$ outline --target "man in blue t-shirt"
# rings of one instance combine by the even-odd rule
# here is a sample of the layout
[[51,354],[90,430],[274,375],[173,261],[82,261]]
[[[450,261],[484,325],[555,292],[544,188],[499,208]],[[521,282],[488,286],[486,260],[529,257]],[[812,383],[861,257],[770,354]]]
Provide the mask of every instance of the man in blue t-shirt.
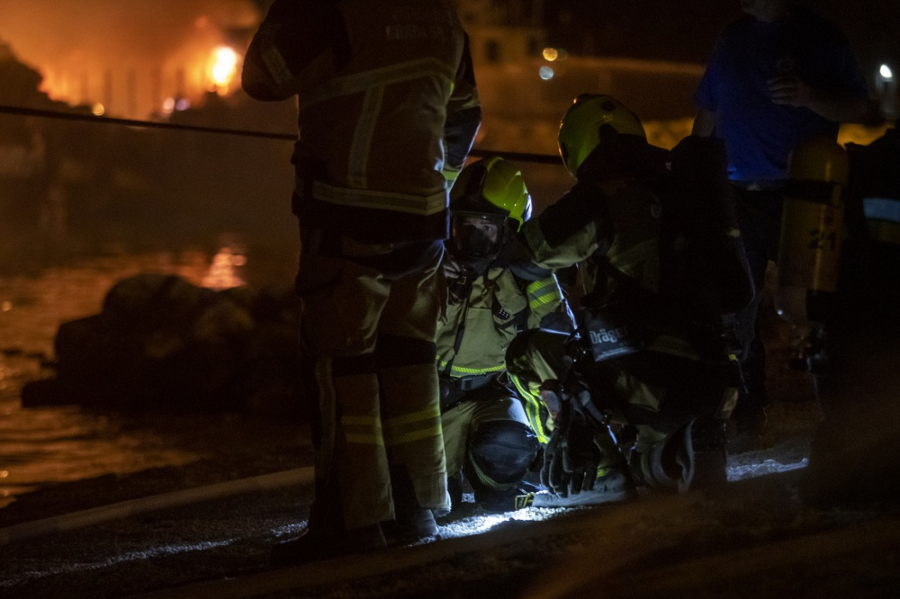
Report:
[[[699,108],[692,133],[724,139],[729,161],[729,176],[736,190],[737,211],[747,255],[757,289],[764,287],[767,262],[777,260],[782,202],[781,188],[785,184],[788,155],[799,142],[821,136],[836,138],[840,122],[862,122],[870,109],[866,84],[854,56],[839,29],[807,8],[796,6],[791,0],[741,0],[741,8],[747,15],[727,26],[721,33],[694,98]],[[766,394],[763,345],[756,330],[757,301],[740,320],[746,342],[750,344],[747,361],[749,393],[742,397],[734,414],[738,427],[756,435],[765,423]]]

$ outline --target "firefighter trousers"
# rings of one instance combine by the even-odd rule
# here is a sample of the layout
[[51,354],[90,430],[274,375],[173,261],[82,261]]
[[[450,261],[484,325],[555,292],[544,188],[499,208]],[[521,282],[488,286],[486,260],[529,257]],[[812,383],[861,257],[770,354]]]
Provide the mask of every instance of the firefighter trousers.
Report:
[[449,510],[434,342],[440,304],[435,277],[443,251],[441,242],[375,245],[359,243],[334,231],[301,229],[302,253],[296,287],[302,303],[301,324],[301,348],[308,367],[307,378],[314,400],[313,439],[316,452],[317,493],[310,519],[310,527],[352,529],[394,519],[396,493],[392,493],[391,477],[400,471],[410,481],[418,507],[442,511]]
[[442,423],[447,460],[447,471],[452,476],[464,471],[476,494],[476,500],[482,495],[511,490],[524,477],[537,456],[540,445],[529,424],[522,402],[509,390],[496,382],[482,388],[469,392],[465,398],[442,415]]

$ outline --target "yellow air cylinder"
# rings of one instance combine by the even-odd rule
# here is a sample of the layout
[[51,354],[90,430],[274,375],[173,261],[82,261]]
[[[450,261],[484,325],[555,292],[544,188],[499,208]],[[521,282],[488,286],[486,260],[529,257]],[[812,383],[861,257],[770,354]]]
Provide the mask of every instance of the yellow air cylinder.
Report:
[[799,327],[806,327],[814,322],[821,323],[827,316],[837,288],[844,219],[844,210],[841,195],[848,178],[849,159],[843,147],[835,141],[825,138],[817,138],[800,143],[793,151],[788,162],[788,182],[785,192],[778,263],[778,286],[774,300],[778,314],[788,322]]

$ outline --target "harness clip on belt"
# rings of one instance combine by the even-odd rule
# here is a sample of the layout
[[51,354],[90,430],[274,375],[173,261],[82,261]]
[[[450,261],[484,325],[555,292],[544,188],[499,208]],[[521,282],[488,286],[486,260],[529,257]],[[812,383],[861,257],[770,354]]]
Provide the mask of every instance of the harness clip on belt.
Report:
[[497,378],[498,373],[492,373],[488,374],[449,378],[444,376],[440,377],[441,399],[441,407],[443,413],[454,407],[464,399],[464,394],[470,391],[476,390],[486,386]]
[[496,374],[487,374],[483,375],[477,375],[457,378],[459,389],[465,391],[470,391],[484,386],[489,383],[495,378]]

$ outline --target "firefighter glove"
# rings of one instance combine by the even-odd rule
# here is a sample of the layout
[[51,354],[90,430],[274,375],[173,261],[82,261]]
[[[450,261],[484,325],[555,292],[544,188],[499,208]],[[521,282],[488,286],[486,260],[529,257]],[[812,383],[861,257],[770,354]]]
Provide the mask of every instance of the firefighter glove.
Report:
[[568,497],[568,488],[569,478],[563,469],[563,461],[562,452],[564,448],[563,444],[571,415],[571,406],[566,402],[562,402],[555,422],[555,426],[544,452],[544,459],[541,474],[541,482],[543,486],[553,493],[564,497]]
[[596,479],[596,474],[600,458],[600,452],[594,440],[594,428],[589,420],[582,414],[574,409],[570,401],[564,400],[562,404],[558,421],[545,451],[544,464],[541,474],[541,483],[552,492],[562,497],[578,494],[583,490],[592,490]]

